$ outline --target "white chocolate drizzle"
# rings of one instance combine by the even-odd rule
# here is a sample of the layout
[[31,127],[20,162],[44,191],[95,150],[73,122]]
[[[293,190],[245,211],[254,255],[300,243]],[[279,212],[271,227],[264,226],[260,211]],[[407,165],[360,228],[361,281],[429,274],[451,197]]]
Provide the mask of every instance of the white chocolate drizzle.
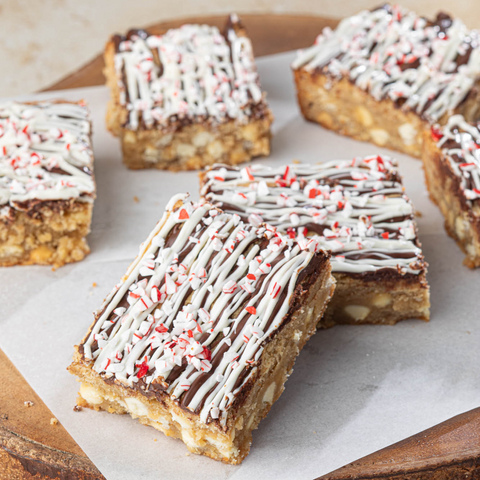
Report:
[[238,215],[227,214],[209,204],[193,204],[186,201],[186,195],[178,195],[170,200],[165,214],[140,249],[139,254],[121,281],[106,299],[103,308],[83,345],[84,358],[93,361],[93,369],[106,378],[113,378],[131,387],[137,384],[144,393],[159,390],[168,394],[185,408],[198,413],[204,422],[217,418],[224,426],[228,411],[242,387],[255,370],[267,339],[274,335],[286,317],[299,276],[315,255],[315,248],[302,249],[288,236],[279,235],[274,228],[267,225],[257,228],[241,222]]
[[480,33],[475,30],[468,30],[461,21],[442,15],[433,23],[402,7],[388,5],[372,11],[365,11],[341,21],[335,31],[327,27],[317,38],[313,46],[300,52],[292,65],[294,69],[305,68],[308,72],[319,68],[336,78],[346,77],[378,100],[389,98],[394,101],[404,100],[402,108],[410,109],[432,121],[439,120],[445,113],[451,113],[464,100],[480,75]]
[[385,156],[373,156],[350,160],[337,160],[313,165],[297,164],[271,168],[257,164],[242,168],[237,168],[215,165],[205,173],[206,177],[201,193],[208,201],[231,213],[235,212],[254,225],[265,222],[294,237],[298,235],[297,241],[307,243],[314,238],[324,248],[332,252],[332,272],[365,273],[387,268],[396,270],[402,274],[418,274],[426,270],[417,239],[413,205],[404,194],[404,187],[391,159]]
[[32,104],[12,103],[0,105],[0,204],[16,208],[19,204],[33,200],[49,201],[74,199],[85,202],[93,202],[95,191],[95,185],[93,177],[93,155],[90,137],[90,122],[88,109],[84,103],[54,103],[44,102]]
[[455,115],[450,117],[446,125],[443,128],[438,126],[432,127],[432,136],[441,150],[451,169],[456,176],[460,178],[461,185],[461,189],[470,207],[473,201],[480,198],[480,132],[478,126],[468,123],[462,115]]
[[[115,66],[120,92],[120,104],[130,110],[126,128],[136,130],[142,125],[151,129],[154,125],[169,126],[185,119],[222,122],[233,119],[243,123],[252,115],[252,107],[265,104],[254,62],[250,38],[237,35],[235,28],[228,28],[226,39],[217,28],[206,25],[184,25],[180,28],[168,30],[164,35],[150,35],[144,31],[136,31],[120,41],[115,58]],[[232,26],[239,23],[238,17],[232,15],[230,19]]]

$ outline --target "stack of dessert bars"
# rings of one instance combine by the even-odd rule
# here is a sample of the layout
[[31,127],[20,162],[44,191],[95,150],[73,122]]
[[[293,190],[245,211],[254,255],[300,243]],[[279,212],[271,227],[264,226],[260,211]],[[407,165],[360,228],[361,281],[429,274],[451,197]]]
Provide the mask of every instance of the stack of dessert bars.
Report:
[[402,319],[414,318],[429,319],[429,292],[426,277],[426,266],[417,236],[413,206],[406,195],[394,163],[389,157],[378,156],[320,163],[315,165],[296,164],[270,168],[256,164],[239,169],[217,164],[202,174],[202,196],[225,211],[238,214],[243,220],[254,225],[265,223],[272,225],[307,248],[309,242],[318,241],[324,249],[332,252],[332,269],[337,282],[335,294],[321,322],[321,326],[330,326],[336,323],[376,323],[393,324]]

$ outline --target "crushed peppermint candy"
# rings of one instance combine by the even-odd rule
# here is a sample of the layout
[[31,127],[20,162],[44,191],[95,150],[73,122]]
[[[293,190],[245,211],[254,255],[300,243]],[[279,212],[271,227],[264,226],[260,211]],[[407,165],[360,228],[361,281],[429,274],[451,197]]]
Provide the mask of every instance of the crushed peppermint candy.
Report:
[[[33,200],[63,200],[74,199],[84,202],[92,203],[95,196],[95,185],[93,177],[93,154],[90,137],[91,129],[89,112],[84,102],[74,103],[56,103],[42,102],[35,104],[26,104],[12,102],[0,105],[0,205],[7,205],[13,208],[19,208],[19,204]],[[58,125],[54,128],[47,128],[52,124]]]

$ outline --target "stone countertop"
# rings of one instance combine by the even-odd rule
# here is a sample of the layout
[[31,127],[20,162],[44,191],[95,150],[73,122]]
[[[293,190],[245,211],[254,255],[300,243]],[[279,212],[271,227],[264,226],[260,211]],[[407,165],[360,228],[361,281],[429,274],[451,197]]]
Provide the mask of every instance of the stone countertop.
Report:
[[[110,33],[122,32],[132,27],[144,26],[167,19],[206,14],[226,14],[232,11],[255,13],[306,13],[339,18],[379,4],[380,0],[186,0],[179,2],[165,0],[144,0],[137,2],[126,0],[104,0],[100,2],[93,0],[44,0],[40,2],[30,0],[1,0],[0,5],[0,72],[0,89],[2,97],[29,93],[47,87],[80,67],[101,51]],[[460,17],[472,28],[480,28],[480,2],[476,0],[464,0],[454,3],[449,0],[402,0],[402,4],[427,16],[431,16],[441,9]]]

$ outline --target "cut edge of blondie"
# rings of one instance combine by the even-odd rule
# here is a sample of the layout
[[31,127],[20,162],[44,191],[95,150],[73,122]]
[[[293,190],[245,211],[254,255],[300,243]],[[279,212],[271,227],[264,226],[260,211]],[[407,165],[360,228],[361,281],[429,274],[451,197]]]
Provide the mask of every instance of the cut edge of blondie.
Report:
[[400,321],[408,319],[430,320],[430,306],[429,289],[425,272],[415,275],[408,275],[404,277],[393,271],[388,279],[381,274],[373,273],[367,279],[343,273],[334,273],[337,284],[334,296],[328,306],[324,317],[319,324],[322,329],[339,324],[376,324],[393,325]]
[[110,101],[107,117],[107,122],[111,131],[118,132],[121,140],[124,164],[131,169],[139,169],[152,168],[175,171],[188,170],[198,170],[218,162],[233,165],[243,163],[260,156],[268,156],[270,152],[271,133],[270,128],[273,118],[270,114],[260,119],[255,119],[246,124],[240,124],[232,120],[219,125],[199,124],[187,125],[174,132],[155,130],[134,131],[121,127],[117,130],[118,120],[122,114],[122,107]]
[[431,199],[439,208],[444,218],[445,228],[449,236],[453,238],[466,256],[463,263],[470,268],[480,267],[480,209],[477,204],[470,207],[461,191],[460,178],[454,174],[448,164],[444,161],[442,152],[432,138],[431,131],[427,130],[424,134],[424,142],[423,165],[428,192]]
[[423,132],[428,124],[412,111],[405,111],[395,106],[393,102],[387,99],[377,101],[369,93],[354,85],[346,77],[338,80],[329,75],[317,72],[310,73],[303,69],[294,70],[298,101],[303,117],[339,134],[411,155],[417,158],[421,158],[423,136]]
[[50,201],[40,205],[33,214],[7,206],[0,209],[0,266],[29,265],[52,265],[56,268],[66,264],[82,260],[90,251],[86,238],[90,230],[93,204],[75,201],[68,202],[62,201]]

